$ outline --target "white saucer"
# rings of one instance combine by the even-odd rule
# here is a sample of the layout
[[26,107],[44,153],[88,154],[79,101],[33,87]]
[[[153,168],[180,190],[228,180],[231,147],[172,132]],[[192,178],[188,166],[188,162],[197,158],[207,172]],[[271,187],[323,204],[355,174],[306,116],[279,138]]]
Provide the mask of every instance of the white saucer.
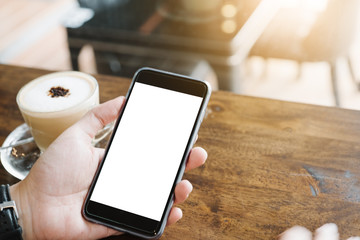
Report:
[[[28,174],[33,165],[40,156],[40,151],[35,142],[32,140],[25,143],[14,147],[9,147],[1,150],[1,162],[4,167],[10,174],[19,179],[23,180]],[[28,125],[24,123],[15,129],[8,135],[3,144],[2,147],[6,147],[11,145],[15,145],[20,141],[32,138]],[[95,147],[101,148],[105,148],[110,137],[114,124],[112,123],[107,125],[104,129],[100,130],[96,138],[97,140],[92,143]]]
[[[36,145],[34,141],[32,141],[15,147],[11,147],[1,150],[1,162],[5,169],[12,175],[17,178],[21,180],[25,178],[33,165],[40,156],[40,151]],[[31,134],[28,126],[24,123],[12,131],[5,140],[2,146],[3,147],[15,144],[21,140],[27,139],[31,137]]]

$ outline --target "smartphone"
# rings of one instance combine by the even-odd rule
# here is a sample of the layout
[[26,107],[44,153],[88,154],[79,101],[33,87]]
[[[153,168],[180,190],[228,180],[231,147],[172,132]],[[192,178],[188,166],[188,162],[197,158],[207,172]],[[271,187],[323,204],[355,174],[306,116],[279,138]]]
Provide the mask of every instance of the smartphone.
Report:
[[148,239],[152,239],[160,237],[164,230],[173,201],[175,186],[182,178],[189,153],[194,143],[212,90],[207,82],[197,80],[184,76],[150,68],[141,68],[135,75],[129,89],[124,106],[116,123],[103,159],[96,173],[83,207],[83,216],[88,220],[131,234]]

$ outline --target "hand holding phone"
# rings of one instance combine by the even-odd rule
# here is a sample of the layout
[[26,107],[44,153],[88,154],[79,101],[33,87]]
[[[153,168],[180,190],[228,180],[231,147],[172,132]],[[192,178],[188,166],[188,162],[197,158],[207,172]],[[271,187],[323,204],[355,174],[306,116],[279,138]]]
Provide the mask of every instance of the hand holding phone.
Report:
[[148,68],[144,68],[137,72],[129,89],[123,110],[120,114],[103,160],[100,165],[90,189],[83,208],[83,214],[86,219],[115,229],[146,238],[157,238],[162,234],[172,205],[175,186],[181,179],[184,172],[187,158],[194,142],[211,93],[210,87],[207,83],[182,76]]

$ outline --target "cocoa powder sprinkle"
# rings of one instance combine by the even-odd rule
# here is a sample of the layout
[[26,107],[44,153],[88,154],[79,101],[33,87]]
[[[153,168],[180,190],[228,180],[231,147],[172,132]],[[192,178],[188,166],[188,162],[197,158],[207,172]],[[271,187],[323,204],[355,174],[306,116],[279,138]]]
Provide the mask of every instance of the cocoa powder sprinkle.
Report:
[[51,98],[58,97],[66,97],[70,95],[69,89],[66,89],[60,86],[56,86],[58,87],[53,87],[49,90],[48,95],[49,96],[53,97]]

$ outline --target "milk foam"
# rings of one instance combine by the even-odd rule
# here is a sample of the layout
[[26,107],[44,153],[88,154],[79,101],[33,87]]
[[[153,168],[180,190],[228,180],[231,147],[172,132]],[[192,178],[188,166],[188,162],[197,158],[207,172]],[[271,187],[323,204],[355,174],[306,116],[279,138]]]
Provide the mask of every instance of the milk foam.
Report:
[[[45,78],[36,80],[25,86],[22,90],[20,98],[20,102],[23,107],[31,111],[38,112],[50,112],[64,110],[72,107],[84,101],[88,98],[93,94],[95,88],[94,83],[86,79],[80,77],[68,76],[56,76],[49,78]],[[70,95],[63,97],[51,97],[49,94],[49,90],[53,87],[59,87],[59,86],[69,90]]]

